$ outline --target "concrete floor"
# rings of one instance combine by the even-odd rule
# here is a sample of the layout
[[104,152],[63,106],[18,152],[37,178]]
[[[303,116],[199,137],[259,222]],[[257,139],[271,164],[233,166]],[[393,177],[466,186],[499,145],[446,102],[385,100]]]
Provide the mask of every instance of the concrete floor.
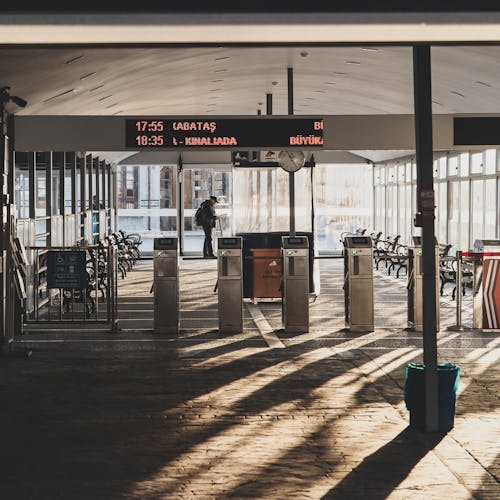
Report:
[[[500,334],[448,332],[445,327],[454,323],[454,305],[447,290],[441,304],[442,330],[439,335],[440,361],[459,364],[461,372],[455,427],[449,434],[425,435],[408,427],[408,414],[403,401],[405,367],[409,361],[421,361],[421,335],[405,331],[405,279],[376,273],[376,331],[365,335],[344,332],[341,262],[324,260],[321,264],[322,292],[311,306],[311,332],[300,335],[285,335],[281,329],[279,303],[245,304],[245,333],[222,337],[217,331],[215,280],[216,261],[182,261],[181,335],[161,336],[151,332],[151,262],[143,262],[120,283],[120,332],[114,335],[97,331],[32,332],[18,338],[16,349],[32,348],[32,357],[15,356],[0,360],[0,498],[86,499],[141,498],[364,498],[437,499],[500,498]],[[464,301],[464,320],[470,323],[470,297]]]

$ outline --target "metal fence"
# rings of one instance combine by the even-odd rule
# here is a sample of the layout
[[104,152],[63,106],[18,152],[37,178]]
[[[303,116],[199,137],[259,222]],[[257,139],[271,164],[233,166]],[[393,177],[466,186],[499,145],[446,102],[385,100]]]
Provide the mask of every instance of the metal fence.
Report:
[[[72,323],[85,324],[92,323],[109,324],[111,331],[116,331],[117,327],[117,252],[115,246],[92,245],[88,246],[71,246],[27,247],[28,260],[31,264],[30,278],[32,285],[29,290],[28,305],[25,318],[26,323]],[[50,252],[57,252],[61,255],[71,252],[73,254],[81,252],[85,254],[83,275],[81,281],[82,285],[77,288],[70,288],[66,285],[53,286],[54,281],[49,274],[55,272],[49,262]]]

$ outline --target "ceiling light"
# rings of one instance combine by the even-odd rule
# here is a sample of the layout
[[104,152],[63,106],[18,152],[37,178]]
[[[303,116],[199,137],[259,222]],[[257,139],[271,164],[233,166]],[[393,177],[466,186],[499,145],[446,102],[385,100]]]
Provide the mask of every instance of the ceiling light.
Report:
[[333,73],[336,75],[347,75],[347,73],[343,72],[339,72],[337,71]]
[[225,81],[222,79],[215,79],[217,80],[212,80],[212,83],[217,83]]
[[492,86],[490,84],[480,81],[476,81],[475,83],[482,86],[491,88]]
[[305,97],[306,100],[314,100],[314,98],[312,97]]
[[315,90],[316,93],[326,93],[326,91],[324,90]]
[[85,75],[81,77],[80,76],[80,80],[84,80],[93,76],[96,75],[96,72],[92,72],[90,73]]
[[453,94],[462,98],[466,97],[462,94],[456,91],[449,91]]
[[43,101],[43,102],[47,102],[60,97],[76,92],[76,89],[70,89],[65,91],[51,97]]
[[223,56],[225,57],[221,57],[215,58],[215,61],[226,60],[231,58],[228,56]]
[[272,85],[274,86],[278,85],[278,81],[272,81]]
[[89,90],[89,92],[93,92],[105,86],[104,85],[103,83],[102,85],[100,85]]
[[330,85],[336,85],[336,83],[334,82],[325,82],[325,84]]
[[357,61],[352,60],[348,60],[347,59],[346,64],[355,65],[360,65],[361,63]]
[[368,47],[362,47],[361,50],[363,51],[378,52],[379,50],[378,48]]
[[217,89],[209,89],[210,92],[214,92],[222,90],[219,88],[215,88]]
[[215,74],[216,73],[226,72],[228,70],[226,69],[218,69],[220,70],[215,70]]
[[309,55],[307,51],[301,51],[300,54],[302,57],[307,57]]
[[220,97],[216,96],[211,96],[207,97],[207,99],[217,99]]
[[113,107],[117,105],[117,103],[113,104],[112,104],[105,107],[105,109],[108,109]]
[[123,112],[123,110],[119,110],[121,111],[117,111],[112,114],[115,115],[116,115]]
[[109,96],[106,96],[99,98],[99,101],[102,101],[111,97],[113,96],[111,95],[107,95]]
[[65,64],[71,64],[80,60],[84,58],[86,56],[82,55],[80,55],[66,61]]

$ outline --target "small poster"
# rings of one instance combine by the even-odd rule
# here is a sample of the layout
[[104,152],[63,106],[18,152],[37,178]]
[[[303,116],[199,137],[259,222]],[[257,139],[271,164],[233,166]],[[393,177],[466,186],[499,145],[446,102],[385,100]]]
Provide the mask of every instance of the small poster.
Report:
[[47,256],[47,287],[50,289],[87,289],[86,257],[86,250],[49,250]]

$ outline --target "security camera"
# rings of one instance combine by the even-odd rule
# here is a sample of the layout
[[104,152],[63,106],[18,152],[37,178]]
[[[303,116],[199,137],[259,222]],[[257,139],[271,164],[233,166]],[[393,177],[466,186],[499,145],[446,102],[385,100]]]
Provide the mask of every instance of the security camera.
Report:
[[10,93],[10,88],[9,86],[5,86],[0,88],[0,103],[6,103],[10,102],[10,101],[14,103],[18,106],[23,108],[27,106],[27,101],[23,99],[18,96],[11,96]]
[[11,101],[13,102],[20,107],[24,108],[27,104],[27,101],[17,96],[11,96]]

